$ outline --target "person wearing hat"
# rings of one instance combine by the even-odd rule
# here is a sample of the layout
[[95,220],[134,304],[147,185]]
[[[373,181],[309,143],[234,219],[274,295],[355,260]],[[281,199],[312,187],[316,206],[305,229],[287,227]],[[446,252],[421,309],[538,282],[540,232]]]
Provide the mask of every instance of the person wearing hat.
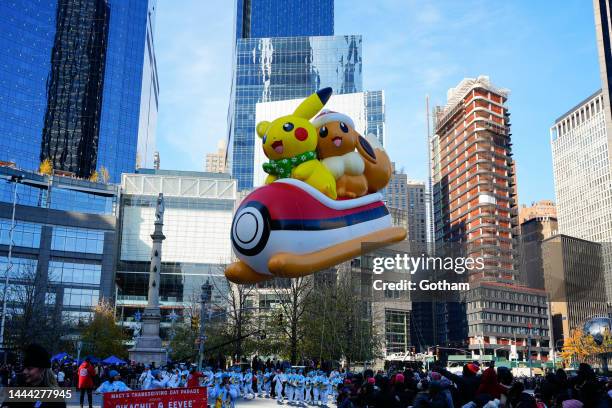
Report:
[[[29,387],[34,387],[57,388],[58,384],[55,376],[51,368],[51,356],[45,348],[37,344],[31,344],[24,349],[23,376],[24,386]],[[63,401],[45,402],[40,401],[32,402],[5,402],[0,406],[5,407],[24,407],[47,408],[65,408],[67,404]]]
[[162,373],[159,369],[155,369],[151,371],[153,378],[150,383],[148,388],[146,389],[157,389],[166,388],[167,386],[167,381],[162,377]]
[[275,381],[275,391],[277,402],[278,404],[282,404],[283,398],[283,388],[284,382],[285,384],[287,380],[287,376],[279,369],[276,370]]
[[88,400],[89,408],[93,408],[92,394],[94,386],[94,382],[93,380],[96,373],[95,369],[91,363],[90,359],[91,358],[87,357],[78,368],[78,388],[80,391],[80,404],[81,408],[83,408],[85,394],[87,394]]
[[211,403],[213,403],[212,407],[217,408],[235,408],[235,402],[239,396],[238,387],[230,383],[230,374],[223,373],[220,384],[216,384],[212,389],[209,394]]
[[109,379],[101,384],[96,391],[96,393],[116,392],[125,391],[129,391],[131,390],[124,382],[120,381],[120,374],[115,370],[109,370]]

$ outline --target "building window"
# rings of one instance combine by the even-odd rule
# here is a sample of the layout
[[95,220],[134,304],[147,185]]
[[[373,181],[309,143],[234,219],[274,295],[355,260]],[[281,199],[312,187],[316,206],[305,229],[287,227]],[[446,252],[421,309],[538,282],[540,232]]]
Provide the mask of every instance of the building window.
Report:
[[49,279],[52,281],[72,284],[93,285],[100,285],[101,265],[95,264],[86,264],[56,261],[51,261],[49,264]]
[[409,315],[409,311],[391,310],[385,310],[385,324],[386,344],[387,354],[392,353],[405,353],[408,351]]
[[75,288],[65,288],[64,291],[63,305],[66,306],[90,308],[98,304],[99,296],[99,291],[95,290]]
[[[19,221],[16,221],[13,232],[13,245],[18,246],[32,248],[39,248],[41,233],[41,225],[37,224]],[[0,244],[5,245],[10,245],[10,233],[12,222],[8,219],[0,219]]]
[[102,231],[78,228],[58,227],[54,227],[53,230],[51,250],[85,253],[103,254],[104,232]]

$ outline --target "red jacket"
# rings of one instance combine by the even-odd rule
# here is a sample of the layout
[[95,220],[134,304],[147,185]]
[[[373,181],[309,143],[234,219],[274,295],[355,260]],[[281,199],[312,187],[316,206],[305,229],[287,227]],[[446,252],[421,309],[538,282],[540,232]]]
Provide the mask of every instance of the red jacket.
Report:
[[199,387],[200,385],[200,378],[203,378],[204,376],[201,372],[197,371],[191,372],[188,377],[187,384],[187,388],[194,387]]
[[91,364],[85,361],[79,366],[78,373],[78,389],[87,389],[94,388],[93,378],[95,375],[95,369]]

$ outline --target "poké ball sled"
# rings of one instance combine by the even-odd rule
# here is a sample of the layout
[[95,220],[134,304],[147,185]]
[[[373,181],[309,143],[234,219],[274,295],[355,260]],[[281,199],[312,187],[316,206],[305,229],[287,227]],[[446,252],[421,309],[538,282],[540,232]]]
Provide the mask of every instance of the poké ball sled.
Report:
[[348,200],[333,200],[311,186],[297,179],[284,178],[255,190],[244,199],[234,216],[231,231],[232,247],[239,260],[229,265],[224,273],[231,282],[243,284],[255,283],[277,277],[295,278],[305,276],[359,256],[362,251],[362,243],[374,243],[380,246],[403,240],[406,235],[405,229],[391,226],[391,218],[379,192]]

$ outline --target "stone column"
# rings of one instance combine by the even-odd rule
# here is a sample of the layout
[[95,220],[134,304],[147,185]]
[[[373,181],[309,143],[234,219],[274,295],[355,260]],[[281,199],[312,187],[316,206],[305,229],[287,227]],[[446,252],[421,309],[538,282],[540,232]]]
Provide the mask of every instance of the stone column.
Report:
[[153,241],[149,277],[148,302],[142,317],[142,328],[140,336],[137,339],[134,348],[129,351],[130,359],[141,363],[148,364],[154,362],[157,367],[165,365],[166,361],[166,349],[162,347],[162,342],[159,334],[161,314],[160,315],[159,294],[159,289],[161,277],[161,267],[162,243],[165,238],[162,231],[163,227],[163,219],[164,209],[163,194],[160,193],[157,200],[154,227],[154,231],[151,237]]

